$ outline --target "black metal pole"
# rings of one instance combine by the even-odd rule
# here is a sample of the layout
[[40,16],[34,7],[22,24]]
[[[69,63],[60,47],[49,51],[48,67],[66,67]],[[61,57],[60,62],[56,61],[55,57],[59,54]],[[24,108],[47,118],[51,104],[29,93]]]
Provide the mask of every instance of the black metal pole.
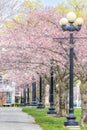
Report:
[[37,106],[38,109],[43,109],[44,107],[43,103],[42,102],[42,77],[40,75],[40,79],[39,86],[40,86],[39,91],[39,102]]
[[24,106],[26,106],[26,88],[24,88]]
[[22,98],[22,89],[21,92],[21,106],[23,102],[22,100],[23,96]]
[[73,60],[74,49],[73,46],[73,33],[70,33],[70,45],[71,43],[70,52],[70,89],[69,100],[70,98],[69,103],[69,114],[73,114],[74,113],[73,104],[73,63],[74,65]]
[[51,66],[51,73],[50,86],[50,98],[49,96],[50,100],[49,98],[50,103],[50,107],[47,113],[48,114],[57,114],[57,113],[54,106],[54,94],[53,96],[54,92],[53,94],[53,88],[54,84],[52,83],[54,83],[53,79],[54,81],[53,76],[53,66]]
[[75,120],[76,118],[74,114],[73,101],[73,64],[74,66],[73,60],[74,48],[73,43],[74,45],[73,38],[73,33],[70,33],[70,80],[69,85],[70,83],[69,96],[69,115],[67,117],[67,121],[65,122],[64,123],[65,126],[77,126],[78,124],[79,123]]
[[31,106],[37,106],[36,95],[36,83],[37,82],[33,81],[32,86],[32,99]]
[[30,103],[29,92],[29,88],[27,88],[27,105],[31,104]]

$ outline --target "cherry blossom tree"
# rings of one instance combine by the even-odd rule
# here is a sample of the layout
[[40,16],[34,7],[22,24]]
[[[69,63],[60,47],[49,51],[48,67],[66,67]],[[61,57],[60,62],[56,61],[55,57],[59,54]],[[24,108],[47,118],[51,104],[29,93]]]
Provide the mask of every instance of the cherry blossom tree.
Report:
[[[2,35],[1,40],[1,48],[5,48],[0,52],[0,70],[2,71],[6,71],[7,74],[8,72],[8,78],[17,82],[19,85],[28,83],[31,84],[32,80],[32,76],[36,76],[37,82],[39,81],[38,76],[38,74],[42,74],[49,78],[50,74],[51,60],[55,61],[54,62],[53,67],[54,65],[54,70],[55,76],[54,74],[55,80],[55,87],[57,83],[58,85],[57,92],[63,92],[59,96],[61,97],[59,102],[61,103],[63,102],[64,103],[65,95],[66,97],[65,93],[68,88],[69,74],[69,34],[68,32],[63,32],[59,26],[58,22],[62,16],[59,16],[56,10],[46,9],[48,10],[32,10],[29,14],[28,19],[25,23],[21,23],[14,20],[17,26],[15,28],[11,28],[11,27],[7,29],[8,33],[3,37]],[[87,72],[86,65],[87,61],[86,60],[86,31],[86,27],[87,25],[85,24],[80,32],[75,32],[75,52],[74,56],[75,70],[75,78],[81,79],[82,85],[86,87],[86,76]],[[62,105],[60,106],[66,107],[65,104],[60,104]],[[61,117],[62,115],[64,113],[61,113]],[[80,38],[83,37],[82,39]],[[4,49],[4,54],[3,52]]]

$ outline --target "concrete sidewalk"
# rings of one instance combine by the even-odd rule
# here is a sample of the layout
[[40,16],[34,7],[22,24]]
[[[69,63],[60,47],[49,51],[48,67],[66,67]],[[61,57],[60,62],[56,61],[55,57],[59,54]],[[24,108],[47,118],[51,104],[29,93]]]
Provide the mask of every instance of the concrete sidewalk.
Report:
[[25,113],[23,113],[21,108],[11,107],[0,107],[0,130],[42,130],[39,125],[35,124],[34,118],[29,115],[28,115]]

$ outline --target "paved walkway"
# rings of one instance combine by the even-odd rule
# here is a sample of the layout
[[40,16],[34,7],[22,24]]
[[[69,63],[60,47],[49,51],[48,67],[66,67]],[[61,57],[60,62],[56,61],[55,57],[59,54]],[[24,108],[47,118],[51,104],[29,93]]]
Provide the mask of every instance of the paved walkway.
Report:
[[0,107],[0,130],[42,130],[39,125],[35,124],[34,118],[29,115],[28,115],[25,113],[23,113],[21,108],[9,107]]

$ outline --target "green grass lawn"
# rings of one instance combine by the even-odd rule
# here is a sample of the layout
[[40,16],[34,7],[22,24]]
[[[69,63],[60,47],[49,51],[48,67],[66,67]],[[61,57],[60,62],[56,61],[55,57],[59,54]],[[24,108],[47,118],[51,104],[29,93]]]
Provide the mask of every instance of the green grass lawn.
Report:
[[[68,130],[68,129],[63,127],[64,121],[66,121],[66,118],[64,118],[52,117],[51,115],[47,115],[47,111],[48,109],[47,108],[43,110],[37,110],[36,108],[30,107],[25,107],[24,106],[23,111],[31,115],[35,118],[36,123],[40,125],[43,129],[44,130]],[[80,121],[81,114],[81,110],[78,108],[76,109],[75,110],[75,114],[77,118],[78,121]],[[81,130],[87,130],[87,126],[86,124],[84,128],[81,128]]]

